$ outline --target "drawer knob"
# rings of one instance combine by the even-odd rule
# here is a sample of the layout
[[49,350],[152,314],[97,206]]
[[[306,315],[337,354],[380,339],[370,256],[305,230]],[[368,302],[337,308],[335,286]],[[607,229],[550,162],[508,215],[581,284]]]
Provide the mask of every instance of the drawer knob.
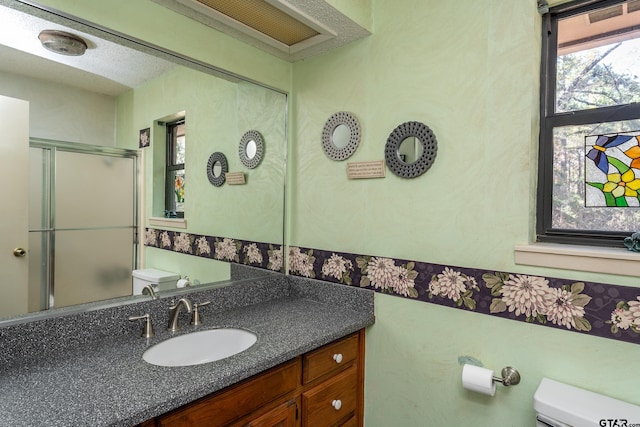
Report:
[[340,410],[342,405],[342,404],[341,400],[333,400],[331,406],[336,410]]
[[341,353],[338,353],[333,355],[333,360],[338,364],[342,362],[343,357]]

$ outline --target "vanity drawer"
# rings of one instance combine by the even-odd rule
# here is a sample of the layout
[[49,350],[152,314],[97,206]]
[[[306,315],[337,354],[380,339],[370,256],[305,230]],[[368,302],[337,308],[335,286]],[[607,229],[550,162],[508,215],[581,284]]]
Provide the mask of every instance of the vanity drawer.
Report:
[[223,426],[252,412],[282,396],[295,393],[299,379],[300,362],[298,358],[293,361],[280,366],[256,377],[245,381],[222,392],[214,394],[208,397],[159,417],[157,421],[157,426],[192,426],[196,425],[209,426]]
[[328,345],[307,354],[303,356],[303,384],[306,384],[329,373],[338,371],[350,365],[358,358],[359,345],[358,334],[355,334],[336,342]]
[[315,387],[307,391],[302,393],[302,399],[303,427],[324,427],[337,425],[341,420],[346,420],[355,413],[357,401],[357,371],[355,366],[344,371]]

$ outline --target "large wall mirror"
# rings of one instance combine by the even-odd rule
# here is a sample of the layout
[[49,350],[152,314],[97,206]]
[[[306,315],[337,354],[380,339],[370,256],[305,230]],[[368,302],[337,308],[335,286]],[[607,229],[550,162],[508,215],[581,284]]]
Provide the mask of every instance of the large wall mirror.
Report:
[[[23,165],[0,150],[1,166],[29,170],[29,186],[20,191],[29,197],[15,201],[15,215],[30,218],[23,234],[27,240],[10,242],[0,255],[0,302],[0,326],[8,319],[32,319],[56,313],[56,309],[95,301],[128,302],[140,296],[132,296],[132,269],[146,267],[189,265],[208,273],[198,281],[212,283],[230,280],[230,263],[183,253],[177,250],[143,245],[145,229],[171,229],[171,225],[155,226],[149,219],[163,215],[165,171],[157,166],[166,162],[166,119],[183,117],[186,141],[182,184],[185,228],[173,232],[254,242],[276,248],[283,246],[286,136],[286,94],[216,68],[214,64],[205,64],[92,25],[14,0],[0,0],[0,96],[29,101],[27,159]],[[270,144],[258,168],[252,170],[248,185],[212,187],[205,172],[211,152],[225,153],[232,172],[244,168],[236,153],[240,139],[247,129],[257,129]],[[87,47],[83,56],[62,55],[45,51],[37,37],[44,28],[63,31],[79,36]],[[132,191],[123,196],[103,183],[122,176]],[[30,268],[20,274],[6,273],[15,262],[26,261]],[[150,146],[138,149],[140,131],[150,128]],[[64,211],[77,216],[77,223],[62,223]],[[9,226],[18,229],[19,219],[2,218]],[[119,258],[97,264],[111,254],[120,254]],[[17,256],[12,249],[25,248],[25,256]],[[117,233],[126,237],[124,245],[114,239]],[[43,283],[55,274],[54,287]],[[103,177],[92,176],[99,169],[106,171]],[[83,184],[86,194],[64,193],[78,191]],[[93,222],[98,215],[105,218],[103,223]],[[47,222],[41,219],[46,212],[52,214]],[[55,257],[47,254],[55,244]],[[84,198],[95,195],[100,203]]]

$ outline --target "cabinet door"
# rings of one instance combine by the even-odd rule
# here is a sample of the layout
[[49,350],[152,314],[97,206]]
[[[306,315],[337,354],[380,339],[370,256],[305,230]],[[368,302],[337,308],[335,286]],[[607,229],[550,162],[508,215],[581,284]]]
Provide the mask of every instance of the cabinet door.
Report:
[[297,407],[297,403],[295,399],[292,399],[257,418],[249,422],[244,426],[249,427],[297,427],[297,421],[296,417]]

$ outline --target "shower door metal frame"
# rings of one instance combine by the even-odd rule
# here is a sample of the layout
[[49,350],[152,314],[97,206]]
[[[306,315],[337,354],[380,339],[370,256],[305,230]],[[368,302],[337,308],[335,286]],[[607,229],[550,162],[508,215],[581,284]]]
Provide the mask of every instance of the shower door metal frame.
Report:
[[[44,215],[47,219],[46,224],[40,229],[28,229],[29,233],[41,231],[45,244],[47,255],[43,257],[46,261],[42,266],[42,277],[46,277],[44,305],[41,309],[55,308],[55,283],[54,279],[55,253],[55,208],[56,155],[58,151],[116,157],[133,159],[133,175],[134,179],[133,186],[133,203],[132,234],[133,254],[132,265],[133,269],[137,269],[138,252],[139,248],[138,229],[139,205],[138,205],[140,169],[138,160],[139,154],[137,150],[60,141],[37,138],[30,138],[29,147],[47,150],[47,166],[45,172],[48,184],[42,201]],[[98,229],[123,228],[123,227],[95,227],[91,229]],[[65,231],[74,230],[65,228]]]

